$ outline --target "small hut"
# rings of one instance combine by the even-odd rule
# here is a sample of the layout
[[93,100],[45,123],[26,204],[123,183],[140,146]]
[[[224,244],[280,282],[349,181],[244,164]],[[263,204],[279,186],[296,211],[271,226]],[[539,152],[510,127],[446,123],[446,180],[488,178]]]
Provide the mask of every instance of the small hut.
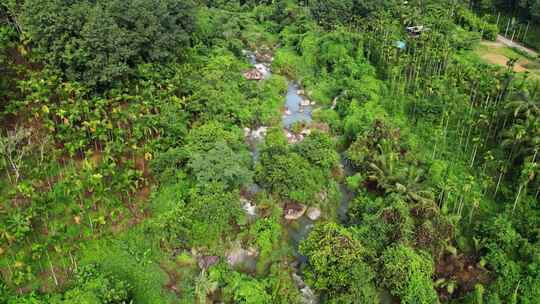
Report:
[[422,25],[420,26],[411,26],[406,28],[406,30],[411,36],[416,37],[417,37],[424,32],[429,30]]

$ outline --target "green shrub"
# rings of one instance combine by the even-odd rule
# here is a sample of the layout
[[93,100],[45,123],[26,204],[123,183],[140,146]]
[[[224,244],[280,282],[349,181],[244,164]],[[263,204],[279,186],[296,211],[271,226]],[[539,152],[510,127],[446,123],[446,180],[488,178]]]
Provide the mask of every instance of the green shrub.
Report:
[[260,162],[256,168],[256,180],[264,187],[276,194],[299,202],[313,204],[317,193],[320,192],[324,179],[322,172],[316,168],[313,168],[307,160],[298,154],[293,152],[274,149],[271,147],[267,147],[261,153]]
[[383,283],[385,287],[389,289],[392,294],[399,297],[403,303],[408,303],[431,304],[437,302],[437,294],[434,289],[431,278],[434,270],[432,258],[423,252],[417,252],[413,249],[404,245],[398,245],[389,248],[384,252],[381,258]]
[[304,139],[304,140],[295,146],[295,150],[302,156],[308,160],[311,163],[319,167],[327,172],[339,163],[339,156],[335,149],[335,145],[332,139],[328,134],[316,131],[315,131]]
[[268,304],[272,303],[272,297],[268,294],[266,285],[264,281],[255,279],[247,275],[239,273],[235,271],[227,271],[223,269],[215,268],[212,271],[211,276],[216,277],[220,277],[220,280],[226,284],[223,288],[223,295],[225,300],[232,303],[245,304]]
[[300,253],[307,257],[308,263],[305,272],[306,283],[330,303],[378,303],[378,296],[373,281],[375,274],[364,260],[365,250],[358,240],[346,229],[334,223],[326,223],[315,227],[306,240],[302,241],[300,245]]
[[68,304],[69,303],[75,304],[82,303],[123,304],[127,304],[132,303],[132,288],[128,282],[124,281],[113,275],[108,273],[102,269],[93,264],[89,264],[81,267],[77,273],[76,286],[65,293],[64,300],[62,303]]
[[214,182],[222,183],[230,189],[238,188],[251,182],[252,173],[249,169],[251,159],[247,153],[238,153],[234,151],[222,140],[218,140],[213,148],[203,153],[196,153],[190,156],[187,166],[190,170],[199,184],[208,184]]
[[148,304],[153,303],[168,303],[172,298],[172,294],[162,288],[167,282],[167,275],[156,261],[160,256],[158,244],[153,232],[147,228],[147,225],[133,227],[113,240],[103,239],[85,245],[81,252],[81,258],[79,262],[79,267],[87,265],[97,265],[97,269],[109,274],[117,279],[128,283],[130,287],[130,291],[129,295],[134,303]]

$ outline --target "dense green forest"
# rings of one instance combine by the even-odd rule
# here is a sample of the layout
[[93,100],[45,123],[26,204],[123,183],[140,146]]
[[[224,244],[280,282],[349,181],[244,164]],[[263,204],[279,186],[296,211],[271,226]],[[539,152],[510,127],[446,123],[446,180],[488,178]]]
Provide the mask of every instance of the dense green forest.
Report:
[[473,304],[540,303],[540,154],[540,74],[515,69],[517,59],[511,58],[502,66],[488,64],[473,50],[486,41],[494,41],[501,29],[495,18],[502,10],[539,24],[540,1],[380,0],[0,0],[0,303],[149,303],[308,303],[468,303]]

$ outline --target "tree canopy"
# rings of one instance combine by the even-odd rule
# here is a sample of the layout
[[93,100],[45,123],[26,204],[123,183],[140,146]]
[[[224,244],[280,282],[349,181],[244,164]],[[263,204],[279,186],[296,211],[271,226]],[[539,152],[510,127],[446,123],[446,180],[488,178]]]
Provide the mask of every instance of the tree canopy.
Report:
[[190,0],[174,1],[165,0],[161,1],[71,1],[57,0],[37,1],[29,0],[24,2],[21,19],[24,30],[40,59],[61,71],[67,79],[79,81],[98,87],[109,87],[119,81],[128,80],[137,75],[137,65],[144,63],[167,63],[174,62],[182,58],[186,49],[190,44],[190,35],[194,30],[193,10],[194,5]]

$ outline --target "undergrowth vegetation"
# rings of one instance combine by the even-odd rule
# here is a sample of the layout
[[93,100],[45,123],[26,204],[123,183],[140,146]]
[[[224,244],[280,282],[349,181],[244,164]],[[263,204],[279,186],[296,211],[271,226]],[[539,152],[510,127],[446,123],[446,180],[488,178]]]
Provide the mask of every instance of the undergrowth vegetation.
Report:
[[[123,1],[8,0],[0,5],[0,303],[8,303],[358,303],[536,303],[540,297],[540,221],[539,194],[540,82],[526,73],[514,72],[512,59],[503,67],[486,64],[470,53],[482,39],[494,40],[499,30],[489,17],[477,15],[468,8],[469,1],[252,1]],[[311,122],[299,122],[284,130],[282,119],[289,110],[284,101],[291,93],[312,101]],[[246,79],[254,60],[271,68],[272,74],[260,81]]]

